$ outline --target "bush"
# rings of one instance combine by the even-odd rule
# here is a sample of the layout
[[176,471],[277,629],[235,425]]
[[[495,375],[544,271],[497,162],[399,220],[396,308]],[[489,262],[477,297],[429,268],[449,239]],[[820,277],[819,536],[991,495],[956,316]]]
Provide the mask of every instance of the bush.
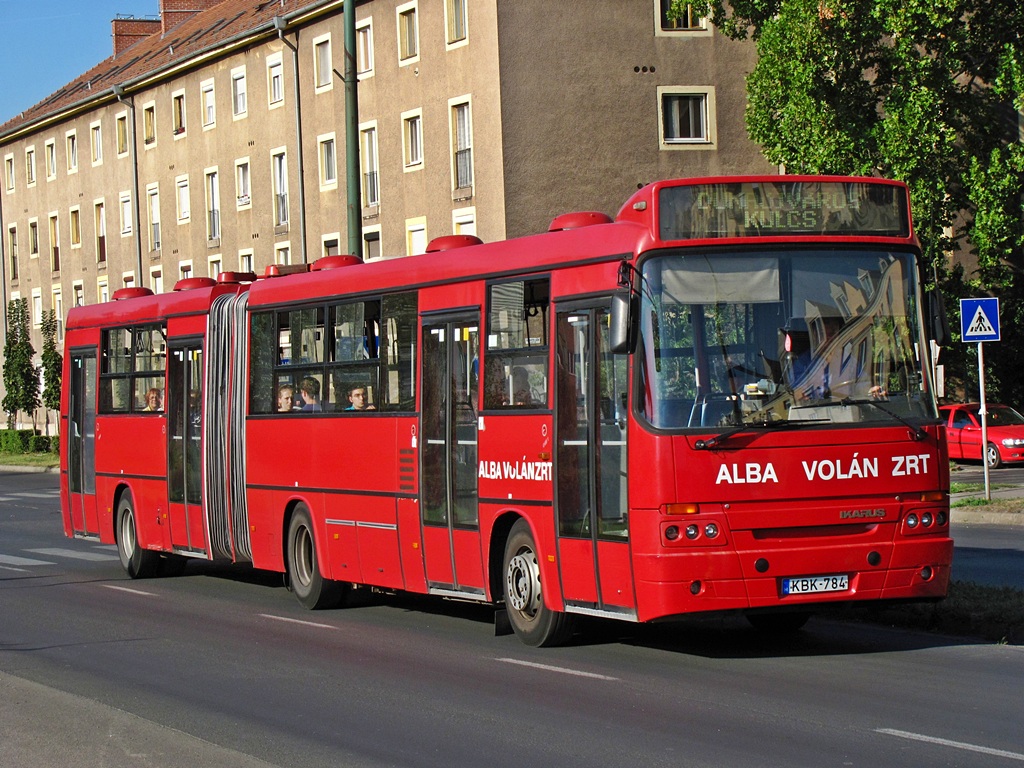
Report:
[[18,430],[4,429],[0,431],[0,452],[11,453],[25,453],[30,451],[31,439],[37,436],[36,432],[32,430]]
[[52,451],[52,444],[56,442],[56,438],[36,434],[29,437],[29,451],[35,453],[45,453]]

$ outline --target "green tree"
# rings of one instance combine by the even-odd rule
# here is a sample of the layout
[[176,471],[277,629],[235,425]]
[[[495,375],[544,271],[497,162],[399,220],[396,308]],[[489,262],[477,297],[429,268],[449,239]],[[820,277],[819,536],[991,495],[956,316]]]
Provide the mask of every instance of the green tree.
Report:
[[[730,37],[755,41],[759,60],[748,78],[747,130],[771,161],[785,166],[788,172],[880,175],[905,181],[910,189],[917,233],[946,297],[952,320],[958,315],[957,298],[990,295],[1000,296],[1003,342],[986,346],[987,386],[992,397],[1024,403],[1024,378],[1016,374],[1024,352],[1024,223],[1022,217],[1024,154],[1017,114],[1024,108],[1024,4],[1016,0],[697,0],[691,4]],[[952,348],[944,356],[948,380],[974,394],[978,383],[970,370],[971,350]],[[977,258],[977,269],[969,274],[949,266],[948,255],[954,249],[970,250]],[[673,9],[679,12],[687,3],[673,0]]]
[[33,414],[40,404],[38,372],[33,363],[34,351],[31,342],[30,334],[28,300],[23,298],[10,300],[7,310],[8,334],[4,349],[4,365],[3,376],[5,388],[5,395],[2,401],[2,408],[8,415],[8,428],[15,428],[18,412],[22,411]]
[[60,407],[63,357],[58,350],[57,343],[58,322],[54,310],[50,310],[44,314],[41,330],[43,339],[43,348],[41,352],[43,380],[42,402],[46,410],[46,433],[49,437],[49,411],[59,411]]

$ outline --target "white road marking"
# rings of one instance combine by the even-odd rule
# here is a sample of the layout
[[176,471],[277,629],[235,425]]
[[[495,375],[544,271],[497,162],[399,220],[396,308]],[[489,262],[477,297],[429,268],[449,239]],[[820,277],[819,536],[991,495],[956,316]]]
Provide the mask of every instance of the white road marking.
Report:
[[876,730],[876,732],[897,737],[939,745],[988,755],[1001,757],[1018,761],[1024,762],[1024,754],[991,748],[977,745],[934,737],[894,729],[882,728]]
[[615,681],[619,678],[609,676],[566,668],[509,658],[496,658],[495,660],[499,662],[513,664],[523,666],[564,674],[581,677],[610,681]]
[[14,566],[29,566],[52,565],[57,565],[53,562],[9,555],[0,554],[0,564],[4,564]]
[[277,621],[297,624],[317,628],[331,629],[332,630],[337,629],[337,627],[330,625],[285,617],[268,614],[259,614],[261,617]]
[[120,558],[116,555],[62,548],[41,548],[39,549],[30,549],[25,551],[53,557],[64,557],[75,559],[100,562],[113,561]]
[[158,596],[154,593],[116,585],[104,584],[103,587],[110,589],[129,593],[142,596]]

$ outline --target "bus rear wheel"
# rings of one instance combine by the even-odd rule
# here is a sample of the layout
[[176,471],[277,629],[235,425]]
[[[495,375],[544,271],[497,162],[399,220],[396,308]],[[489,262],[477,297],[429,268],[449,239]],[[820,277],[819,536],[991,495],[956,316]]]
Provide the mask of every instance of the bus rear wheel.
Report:
[[128,576],[133,579],[144,578],[149,578],[156,575],[160,560],[159,553],[142,548],[138,542],[136,518],[134,512],[131,496],[126,493],[119,501],[116,521],[117,545],[120,561]]
[[519,520],[512,528],[506,545],[504,560],[504,600],[509,620],[514,632],[524,644],[532,646],[553,646],[565,643],[571,635],[574,628],[574,617],[552,610],[544,605],[537,549],[530,529],[525,520]]
[[303,606],[311,610],[317,610],[335,607],[341,603],[347,585],[324,578],[321,572],[316,555],[315,538],[309,510],[303,505],[298,505],[294,511],[288,529],[286,554],[288,571],[288,586]]

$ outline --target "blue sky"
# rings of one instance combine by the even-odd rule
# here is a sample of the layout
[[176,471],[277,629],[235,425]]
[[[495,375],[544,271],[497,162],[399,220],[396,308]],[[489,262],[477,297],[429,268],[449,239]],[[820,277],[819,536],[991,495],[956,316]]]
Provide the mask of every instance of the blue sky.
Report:
[[5,122],[43,99],[112,54],[111,22],[115,15],[156,16],[159,11],[159,0],[0,0],[0,28],[5,32],[0,51],[0,123]]

